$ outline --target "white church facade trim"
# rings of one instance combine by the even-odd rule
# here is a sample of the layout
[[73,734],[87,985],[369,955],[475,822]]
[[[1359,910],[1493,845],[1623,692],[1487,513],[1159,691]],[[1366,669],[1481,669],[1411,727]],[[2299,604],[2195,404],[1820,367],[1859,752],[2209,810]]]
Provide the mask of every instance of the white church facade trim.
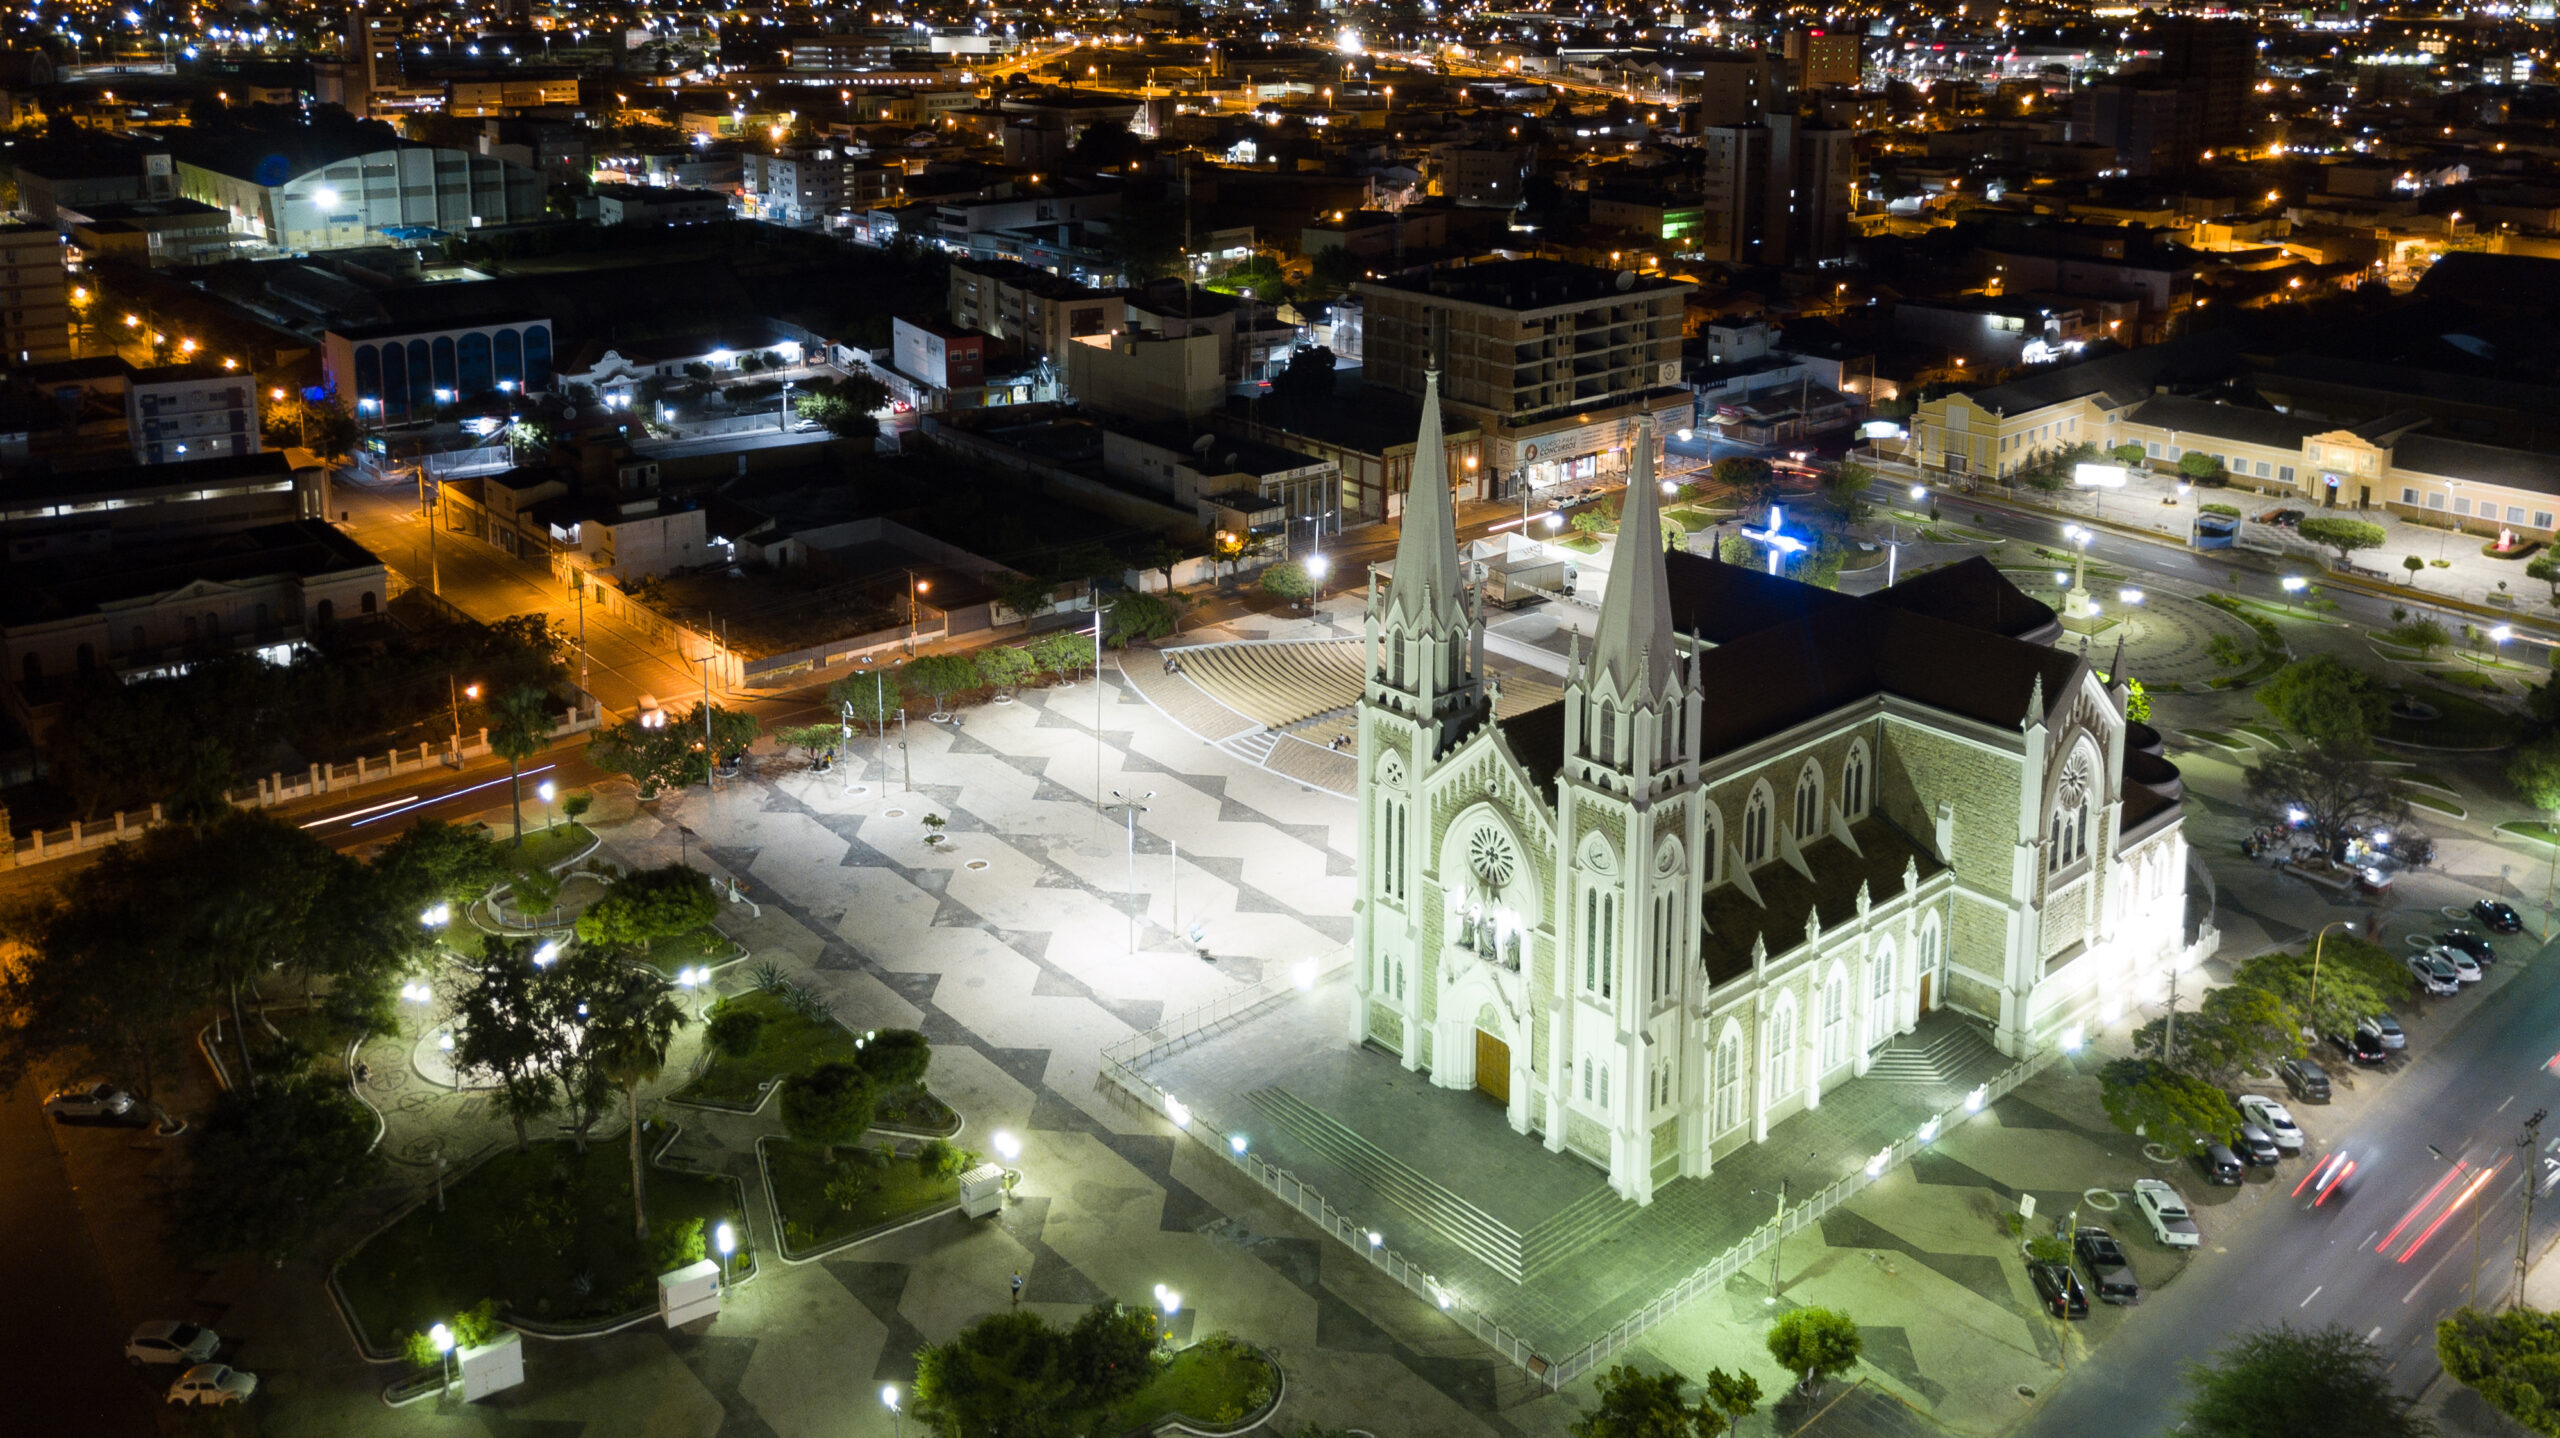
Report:
[[[1479,1090],[1502,1103],[1512,1130],[1605,1168],[1617,1193],[1641,1203],[1672,1178],[1694,1175],[1865,1073],[1872,1056],[1932,1009],[1954,1007],[1984,1020],[2002,1051],[2020,1056],[2157,993],[2170,965],[2194,958],[2185,940],[2185,852],[2176,772],[2124,712],[2124,692],[2079,656],[2049,647],[2054,617],[1977,561],[1861,599],[1623,540],[1591,644],[1574,648],[1562,701],[1494,721],[1481,615],[1465,585],[1430,393],[1392,581],[1370,589],[1367,682],[1357,713],[1360,771],[1352,1038],[1388,1049],[1443,1088]],[[1621,535],[1657,532],[1650,425],[1639,420]]]

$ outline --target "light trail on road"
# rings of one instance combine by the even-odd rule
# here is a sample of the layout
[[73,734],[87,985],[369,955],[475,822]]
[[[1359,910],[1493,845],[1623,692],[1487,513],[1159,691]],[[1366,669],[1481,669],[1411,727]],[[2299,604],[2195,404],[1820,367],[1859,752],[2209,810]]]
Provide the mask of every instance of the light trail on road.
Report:
[[[358,810],[352,813],[370,815],[355,819],[348,827],[361,827],[397,817],[415,808],[442,802],[525,777],[547,772],[557,766],[546,764],[515,775],[495,779],[436,795],[419,797],[391,806],[377,806],[377,811]],[[324,824],[338,821],[332,819],[317,822]]]

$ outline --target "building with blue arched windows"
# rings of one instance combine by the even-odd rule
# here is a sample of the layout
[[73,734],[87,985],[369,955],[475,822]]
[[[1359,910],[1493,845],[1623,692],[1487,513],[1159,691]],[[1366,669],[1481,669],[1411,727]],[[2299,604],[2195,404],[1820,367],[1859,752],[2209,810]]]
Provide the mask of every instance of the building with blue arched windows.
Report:
[[323,344],[324,383],[351,404],[359,424],[369,428],[428,419],[444,406],[496,394],[542,394],[556,388],[552,324],[548,318],[527,318],[423,330],[412,324],[382,324],[326,331]]

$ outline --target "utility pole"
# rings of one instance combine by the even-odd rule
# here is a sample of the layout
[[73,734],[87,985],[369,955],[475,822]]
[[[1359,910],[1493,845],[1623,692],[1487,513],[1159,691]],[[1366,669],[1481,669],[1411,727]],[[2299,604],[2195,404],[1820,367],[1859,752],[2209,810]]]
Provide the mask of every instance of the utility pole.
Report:
[[717,756],[713,738],[710,693],[710,667],[713,656],[707,653],[702,659],[702,696],[701,705],[705,736],[707,788],[716,792],[716,774]]
[[2170,967],[2167,1009],[2162,1057],[2164,1063],[2174,1063],[2175,1021],[2177,1011],[2179,971],[2173,963]]
[[2526,1276],[2529,1268],[2533,1206],[2540,1180],[2539,1165],[2539,1128],[2549,1112],[2546,1108],[2537,1108],[2525,1121],[2518,1143],[2524,1166],[2523,1218],[2519,1233],[2512,1307],[2523,1308]]

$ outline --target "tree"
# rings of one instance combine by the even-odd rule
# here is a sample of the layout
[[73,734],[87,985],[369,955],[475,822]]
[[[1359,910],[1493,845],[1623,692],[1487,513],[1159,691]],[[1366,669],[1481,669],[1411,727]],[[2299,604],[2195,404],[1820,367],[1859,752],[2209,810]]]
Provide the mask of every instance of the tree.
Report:
[[2177,1053],[2164,1052],[2166,1020],[2153,1020],[2137,1030],[2136,1047],[2158,1053],[2170,1064],[2228,1082],[2248,1073],[2271,1072],[2279,1060],[2301,1055],[2301,1016],[2277,994],[2264,988],[2239,983],[2209,990],[2195,1009],[2176,1017]]
[[323,1230],[380,1168],[382,1160],[374,1151],[375,1119],[342,1085],[315,1075],[278,1078],[256,1088],[236,1088],[223,1094],[195,1147],[192,1166],[179,1200],[180,1231],[210,1254],[254,1252],[279,1261],[304,1240]]
[[2191,1438],[2431,1438],[2434,1430],[2392,1380],[2390,1359],[2358,1335],[2336,1325],[2306,1331],[2280,1325],[2246,1332],[2222,1348],[2211,1363],[2191,1366],[2186,1375],[2188,1393],[2181,1432]]
[[878,1030],[868,1038],[860,1051],[859,1066],[884,1090],[892,1091],[922,1086],[929,1070],[932,1055],[929,1041],[919,1031],[903,1029]]
[[779,1112],[793,1140],[816,1147],[856,1143],[873,1122],[879,1089],[871,1076],[855,1063],[829,1062],[784,1079]]
[[638,1087],[659,1077],[675,1035],[687,1018],[664,975],[625,967],[607,993],[588,1001],[589,1018],[581,1046],[580,1060],[624,1092],[629,1112],[628,1142],[636,1236],[645,1240],[648,1236],[641,1115],[637,1099]]
[[929,696],[937,713],[942,712],[952,694],[974,687],[979,681],[978,665],[969,655],[960,652],[923,655],[909,662],[906,669],[908,681]]
[[2476,1390],[2493,1407],[2532,1432],[2560,1436],[2560,1319],[2544,1311],[2521,1308],[2488,1314],[2467,1306],[2437,1325],[2436,1352],[2448,1376]]
[[1610,529],[1615,522],[1615,516],[1598,507],[1587,507],[1576,512],[1569,522],[1575,533],[1589,539],[1596,540]]
[[1802,1373],[1801,1390],[1808,1394],[1816,1393],[1825,1381],[1851,1369],[1862,1354],[1863,1340],[1856,1324],[1843,1313],[1820,1307],[1805,1307],[1785,1313],[1770,1328],[1765,1341],[1772,1356],[1790,1371]]
[[793,400],[794,412],[801,418],[818,423],[834,435],[845,438],[875,438],[878,433],[878,414],[889,406],[891,397],[885,385],[867,373],[857,371],[841,378],[814,378],[798,382]]
[[182,832],[162,829],[136,842],[108,848],[94,865],[68,874],[57,892],[10,916],[11,957],[0,968],[0,1079],[12,1083],[35,1062],[64,1062],[101,1075],[166,1122],[160,1092],[189,1062],[183,1033],[199,1010],[191,956],[176,912],[147,900],[157,880],[159,854],[185,840]]
[[2363,752],[2373,733],[2389,721],[2390,695],[2371,676],[2330,655],[2313,655],[2289,662],[2258,688],[2257,702],[2289,730],[2315,744],[2345,752]]
[[1872,507],[1865,497],[1868,490],[1876,481],[1876,472],[1861,465],[1845,461],[1826,472],[1821,479],[1821,494],[1845,524],[1856,524],[1869,513]]
[[2218,458],[2196,451],[2188,451],[2178,460],[2178,472],[2196,482],[2207,484],[2221,484],[2226,477],[2224,466]]
[[979,1320],[946,1342],[925,1347],[918,1352],[914,1393],[917,1414],[949,1438],[1057,1438],[1068,1431],[1067,1415],[1077,1394],[1062,1336],[1036,1313],[1013,1308]]
[[2336,855],[2347,838],[2360,838],[2376,830],[2396,830],[2407,822],[2408,808],[2395,780],[2374,767],[2361,750],[2344,751],[2315,746],[2289,753],[2268,755],[2245,772],[2248,795],[2272,821],[2293,824],[2297,812],[2301,817],[2298,827],[2314,836],[2323,855]]
[[[2420,556],[2412,554],[2404,557],[2402,567],[2410,574],[2407,583],[2413,586],[2416,579],[2426,566],[2426,561]],[[2554,604],[2560,604],[2560,580],[2554,580]],[[2551,564],[2547,557],[2531,563]],[[2528,573],[2532,574],[2532,564],[2528,563]],[[2560,573],[2560,566],[2555,566],[2555,573]]]
[[333,919],[318,908],[337,865],[348,862],[297,826],[260,814],[242,812],[190,833],[188,841],[164,852],[152,902],[165,905],[179,917],[185,944],[196,955],[209,986],[228,1000],[245,1084],[256,1082],[240,996],[266,974],[288,968],[309,972],[310,956],[320,948],[318,933]]
[[529,1148],[528,1124],[550,1111],[557,1100],[557,1081],[553,1071],[562,1046],[563,1026],[555,1007],[556,987],[545,982],[544,966],[534,962],[535,942],[528,938],[493,937],[486,942],[480,980],[464,991],[456,1006],[457,1029],[453,1057],[457,1069],[484,1071],[497,1081],[494,1106],[513,1123],[518,1153]]
[[668,788],[681,788],[703,780],[708,774],[710,760],[699,745],[700,731],[695,724],[644,725],[639,715],[596,733],[586,748],[589,762],[602,771],[631,777],[642,800],[652,799]]
[[833,682],[828,691],[829,701],[840,713],[847,714],[854,726],[882,726],[895,719],[903,707],[905,696],[903,671],[884,666],[871,673],[851,675]]
[[835,723],[816,724],[784,727],[776,731],[776,738],[786,752],[797,750],[816,755],[840,742],[843,736],[842,726]]
[[2312,516],[2299,521],[2297,531],[2304,540],[2336,549],[2341,566],[2347,563],[2352,552],[2380,547],[2389,537],[2380,525],[2366,521],[2334,516]]
[[1091,632],[1083,630],[1053,632],[1043,636],[1031,646],[1041,669],[1070,680],[1096,664]]
[[2422,659],[2430,659],[2453,643],[2453,635],[2441,621],[2425,616],[2398,622],[2378,636],[2388,643],[2416,650]]
[[736,1059],[752,1053],[760,1038],[765,1022],[764,1016],[753,1010],[740,1007],[723,1000],[713,1008],[706,1023],[705,1043],[721,1056]]
[[2131,722],[2148,724],[2152,715],[2152,702],[2142,682],[2137,679],[2128,679],[2125,717]]
[[1675,1371],[1646,1372],[1628,1365],[1613,1365],[1596,1382],[1598,1406],[1577,1418],[1568,1431],[1576,1438],[1691,1438],[1697,1430],[1697,1415],[1688,1407],[1681,1394],[1686,1380]]
[[1315,346],[1294,351],[1286,368],[1270,380],[1270,393],[1276,397],[1330,398],[1333,394],[1336,382],[1337,355],[1327,346]]
[[718,901],[707,874],[680,863],[633,871],[615,882],[576,920],[575,931],[580,943],[611,951],[637,950],[646,954],[655,940],[690,932],[711,922],[718,912]]
[[1160,596],[1129,589],[1114,598],[1106,615],[1106,643],[1117,649],[1158,639],[1171,633],[1174,623],[1174,611]]
[[2214,633],[2207,639],[2206,654],[2220,668],[2237,668],[2249,663],[2250,654],[2249,648],[2232,635],[2225,633]]
[[520,784],[521,762],[539,751],[551,737],[553,728],[548,711],[548,695],[539,687],[523,685],[508,689],[496,697],[488,707],[488,738],[492,751],[507,761],[510,768],[510,797],[515,847],[521,848],[523,832]]
[[1314,593],[1314,586],[1304,566],[1296,561],[1284,561],[1265,568],[1260,576],[1260,585],[1267,592],[1286,601],[1300,603],[1308,601]]
[[395,839],[373,858],[372,868],[395,885],[413,917],[440,902],[464,905],[481,897],[513,875],[513,868],[481,826],[456,826],[428,817]]
[[[2273,952],[2244,961],[2234,973],[2234,983],[2271,993],[2319,1033],[2349,1033],[2364,1017],[2384,1011],[2391,999],[2407,991],[2408,972],[2385,952],[2386,966],[2377,985],[2374,974],[2348,958],[2354,946],[2331,934],[2319,956],[2316,996],[2313,991],[2313,958],[2309,953]],[[2181,1045],[2188,1030],[2188,1018],[2180,1017]]]
[[990,687],[1009,692],[1029,682],[1036,673],[1037,667],[1029,648],[1017,645],[997,645],[978,651],[976,659],[980,682]]
[[[2560,607],[2560,552],[2546,551],[2527,561],[2526,572],[2529,577],[2545,582],[2550,587],[2550,602],[2556,607]],[[2421,560],[2418,567],[2424,567]]]
[[1317,252],[1312,258],[1312,277],[1315,287],[1330,293],[1343,292],[1367,273],[1359,258],[1346,247],[1337,245]]
[[1743,514],[1775,504],[1780,491],[1777,474],[1766,460],[1749,456],[1735,456],[1716,461],[1711,468],[1711,477],[1716,484],[1730,493]]
[[1763,1393],[1756,1379],[1748,1371],[1732,1375],[1719,1367],[1710,1370],[1704,1382],[1704,1391],[1698,1407],[1701,1438],[1715,1438],[1719,1431],[1728,1435],[1738,1433],[1739,1423],[1757,1411]]
[[2112,458],[2125,466],[2137,466],[2143,464],[2146,458],[2146,451],[2141,443],[2128,442],[2117,445],[2109,452]]
[[997,605],[1013,614],[1026,624],[1054,608],[1057,580],[1033,575],[1016,575],[996,583],[994,597]]
[[2100,1098],[2111,1121],[2128,1134],[2138,1132],[2164,1144],[2182,1147],[2209,1139],[2227,1142],[2235,1138],[2243,1119],[2225,1092],[2154,1059],[2128,1058],[2109,1061],[2099,1070]]
[[1082,1403],[1109,1403],[1133,1394],[1156,1374],[1164,1334],[1154,1313],[1105,1300],[1088,1309],[1064,1335],[1064,1368]]

